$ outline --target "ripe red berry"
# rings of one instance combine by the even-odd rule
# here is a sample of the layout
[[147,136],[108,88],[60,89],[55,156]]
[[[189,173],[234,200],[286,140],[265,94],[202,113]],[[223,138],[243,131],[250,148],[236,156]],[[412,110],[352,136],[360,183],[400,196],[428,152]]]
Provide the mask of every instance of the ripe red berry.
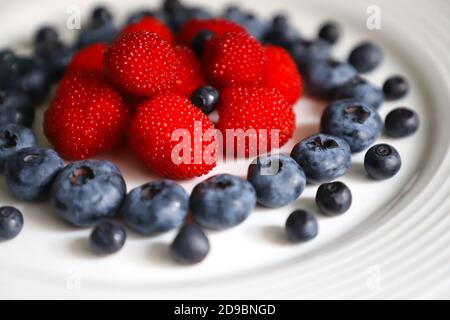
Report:
[[196,89],[206,84],[206,82],[198,59],[194,52],[187,47],[183,46],[175,46],[174,49],[180,61],[180,65],[177,76],[176,85],[173,91],[189,97]]
[[216,164],[217,152],[217,144],[214,126],[206,116],[185,97],[177,94],[166,94],[154,98],[140,105],[130,127],[129,133],[130,143],[137,156],[142,160],[156,173],[164,177],[179,180],[202,176],[214,168]]
[[253,86],[258,85],[262,82],[264,70],[266,62],[266,55],[263,48],[255,38],[246,33],[227,32],[221,36],[213,37],[206,45],[204,53],[204,65],[206,74],[209,79],[216,87],[221,88],[229,86]]
[[267,87],[276,88],[286,99],[289,103],[294,104],[301,96],[303,87],[302,83],[302,79],[296,64],[286,50],[280,47],[274,46],[267,46],[265,50],[267,57],[267,62],[263,81],[262,85]]
[[261,153],[268,152],[274,147],[282,146],[292,137],[295,127],[295,116],[291,106],[281,94],[275,89],[271,88],[249,87],[229,87],[222,91],[219,107],[219,120],[218,127],[221,131],[226,145],[230,146],[230,133],[236,135],[234,141],[235,150],[226,150],[227,154],[233,151],[235,155],[243,156],[242,147],[242,139],[240,146],[238,137],[240,133],[235,130],[242,130],[241,133],[247,133],[247,138],[245,141],[245,156],[254,156]]
[[157,19],[150,17],[143,17],[140,21],[134,23],[127,26],[122,30],[122,34],[125,33],[142,31],[151,32],[158,34],[162,39],[170,43],[174,43],[174,36],[171,30],[163,23]]
[[129,32],[116,39],[106,53],[105,58],[106,71],[110,80],[126,93],[134,95],[150,97],[172,89],[175,85],[179,62],[175,52],[170,44],[162,39],[155,33],[139,31],[141,32]]
[[48,139],[65,159],[77,160],[90,158],[110,149],[118,143],[125,132],[128,124],[130,113],[122,98],[99,73],[87,72],[69,72],[61,81],[55,99],[45,114],[44,123],[44,132]]
[[244,28],[238,24],[228,20],[217,18],[215,19],[207,19],[203,20],[199,19],[193,19],[189,21],[183,26],[178,35],[178,42],[182,44],[190,47],[193,40],[197,33],[203,30],[208,30],[219,36],[227,32],[245,32]]
[[76,53],[72,59],[68,67],[68,71],[86,71],[103,72],[104,68],[104,56],[107,49],[108,45],[104,43],[96,43],[85,48]]

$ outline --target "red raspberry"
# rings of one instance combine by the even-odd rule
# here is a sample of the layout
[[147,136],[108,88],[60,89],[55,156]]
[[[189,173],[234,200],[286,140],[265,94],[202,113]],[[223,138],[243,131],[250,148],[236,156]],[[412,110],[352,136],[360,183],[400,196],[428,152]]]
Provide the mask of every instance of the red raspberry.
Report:
[[241,33],[229,32],[217,37],[214,37],[206,43],[204,54],[204,61],[205,71],[210,80],[216,87],[223,88],[229,86],[251,86],[258,85],[262,82],[264,70],[266,62],[266,56],[263,48],[256,39],[246,33]]
[[183,46],[176,46],[174,49],[180,61],[180,65],[176,82],[176,85],[173,91],[181,94],[190,97],[193,91],[202,86],[206,84],[206,82],[198,59],[194,52],[187,47]]
[[163,23],[157,19],[150,17],[143,17],[139,22],[131,24],[127,26],[122,30],[122,34],[132,32],[144,31],[148,32],[152,32],[157,34],[164,40],[170,43],[174,43],[174,36],[171,30]]
[[[217,154],[217,145],[214,127],[206,115],[191,103],[188,98],[174,94],[166,94],[154,98],[140,105],[130,127],[129,136],[132,148],[141,159],[156,173],[164,177],[181,180],[201,176],[207,173],[215,167]],[[189,139],[185,152],[181,152],[180,144],[183,140],[180,136],[176,136],[172,139],[173,132],[182,134]],[[203,136],[203,141],[196,140],[197,135],[207,134],[208,131],[209,136]],[[198,128],[194,125],[197,121]],[[175,158],[171,157],[173,152]],[[180,158],[180,153],[184,159]]]
[[296,64],[286,50],[280,47],[274,46],[267,46],[265,50],[267,57],[267,61],[264,79],[262,85],[268,87],[276,88],[286,99],[289,103],[293,104],[301,97],[302,91],[302,79]]
[[[230,141],[227,142],[227,129],[247,131],[248,137],[245,142],[245,156],[254,156],[258,154],[270,151],[272,147],[278,147],[271,143],[272,139],[276,140],[280,147],[286,143],[292,136],[295,128],[295,116],[291,106],[281,94],[276,89],[270,88],[248,87],[229,87],[222,92],[218,109],[219,115],[219,120],[218,127],[222,132],[226,146]],[[237,137],[234,142],[236,156],[237,150],[242,157],[241,149],[237,149],[238,143]],[[226,150],[228,154],[234,150]],[[279,130],[278,133],[272,130]],[[256,143],[249,143],[253,140]]]
[[197,34],[199,32],[203,30],[208,30],[214,33],[219,36],[227,32],[246,32],[244,28],[238,24],[228,20],[217,18],[215,19],[207,19],[203,20],[199,19],[194,19],[189,21],[183,26],[178,35],[178,42],[182,44],[190,47],[193,39]]
[[73,71],[88,71],[103,72],[104,68],[104,55],[108,47],[108,45],[104,43],[96,43],[85,48],[76,53],[72,59],[68,67],[68,70]]
[[178,70],[179,62],[175,52],[169,43],[163,40],[155,33],[145,32],[127,32],[117,39],[107,51],[105,57],[105,64],[107,73],[110,79],[120,88],[127,93],[134,95],[150,97],[169,90],[174,87]]
[[99,73],[87,72],[69,72],[63,79],[52,104],[45,114],[44,123],[44,132],[57,151],[66,159],[75,160],[90,158],[110,149],[118,143],[126,130],[130,114],[128,107],[124,104],[123,99]]

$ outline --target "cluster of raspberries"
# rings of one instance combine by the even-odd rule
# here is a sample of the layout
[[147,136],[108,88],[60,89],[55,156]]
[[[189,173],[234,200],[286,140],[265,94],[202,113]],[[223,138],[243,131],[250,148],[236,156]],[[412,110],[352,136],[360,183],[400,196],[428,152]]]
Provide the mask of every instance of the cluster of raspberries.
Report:
[[[215,167],[218,154],[216,138],[194,143],[194,123],[201,122],[201,132],[218,129],[223,132],[228,129],[253,130],[258,137],[261,129],[267,133],[278,132],[280,147],[292,137],[295,126],[295,116],[292,107],[302,94],[302,80],[296,65],[286,50],[276,46],[264,46],[239,25],[225,19],[192,20],[186,23],[176,36],[164,23],[151,17],[144,17],[139,22],[129,25],[122,30],[111,45],[99,43],[83,49],[75,55],[59,85],[55,98],[46,113],[44,125],[45,135],[63,157],[69,160],[78,160],[90,158],[113,148],[127,139],[134,153],[156,173],[164,177],[175,179],[187,179],[204,175]],[[189,98],[198,87],[210,85],[220,92],[217,123],[213,123]],[[172,140],[172,133],[178,129],[184,129],[192,135],[191,162],[177,164],[172,161],[172,150],[180,142]],[[212,34],[202,45],[201,53],[193,53],[193,42],[198,34],[206,30]],[[209,152],[210,158],[194,161],[195,151],[204,151],[213,146],[217,152]],[[265,140],[268,145],[263,150],[270,151],[270,136]]]

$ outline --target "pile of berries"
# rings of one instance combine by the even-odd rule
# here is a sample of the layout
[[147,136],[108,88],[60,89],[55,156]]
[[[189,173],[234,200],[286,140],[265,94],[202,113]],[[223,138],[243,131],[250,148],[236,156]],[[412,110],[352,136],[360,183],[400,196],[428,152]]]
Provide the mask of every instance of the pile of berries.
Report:
[[[416,112],[400,107],[389,114],[384,125],[377,111],[385,100],[396,100],[405,96],[409,90],[407,81],[399,76],[388,79],[381,90],[360,75],[372,71],[382,62],[383,54],[379,46],[370,42],[361,43],[350,54],[347,62],[333,60],[331,53],[333,44],[339,40],[340,28],[336,23],[328,22],[319,30],[317,39],[305,40],[284,15],[276,15],[270,22],[236,7],[228,7],[222,17],[215,17],[204,8],[188,7],[176,0],[166,0],[160,10],[133,13],[124,27],[116,28],[110,11],[103,7],[94,9],[89,27],[82,31],[74,47],[64,44],[53,27],[40,28],[34,38],[34,56],[30,58],[16,56],[11,50],[0,51],[0,166],[12,195],[21,200],[34,201],[50,198],[56,212],[66,221],[77,227],[95,227],[91,239],[93,250],[104,254],[113,253],[123,248],[127,231],[113,218],[120,216],[131,230],[149,236],[182,227],[170,248],[173,258],[182,263],[197,263],[205,258],[211,246],[202,228],[223,230],[236,226],[245,220],[257,205],[272,208],[283,207],[296,200],[308,184],[320,184],[316,198],[318,209],[327,216],[341,215],[351,207],[352,195],[348,186],[335,180],[347,173],[351,165],[351,155],[369,148],[383,132],[392,137],[407,137],[418,129],[419,121]],[[218,131],[223,134],[225,144],[238,138],[225,134],[229,130],[252,131],[243,144],[243,156],[260,155],[249,167],[247,180],[228,174],[214,176],[197,185],[190,195],[175,181],[203,176],[214,168],[219,158]],[[280,147],[293,137],[296,122],[293,107],[303,94],[303,84],[310,95],[331,101],[321,118],[321,132],[299,142],[289,155],[270,153],[273,140]],[[110,162],[89,159],[116,146],[126,140],[137,157],[164,180],[150,182],[128,192],[120,170]],[[391,145],[374,145],[366,152],[365,165],[369,176],[379,181],[392,177],[400,170],[401,162],[398,152]],[[318,234],[318,224],[314,216],[304,211],[296,211],[286,220],[287,237],[295,242],[310,240]],[[41,148],[29,127],[33,124],[35,108],[45,100],[53,83],[58,83],[56,94],[45,113],[44,133],[56,150]],[[0,212],[0,238],[14,238],[23,226],[23,215],[13,207],[1,207]],[[189,144],[174,157],[180,138],[188,138]],[[176,140],[172,134],[182,129]],[[199,133],[204,138],[199,142],[196,138]],[[234,147],[231,156],[239,156]]]

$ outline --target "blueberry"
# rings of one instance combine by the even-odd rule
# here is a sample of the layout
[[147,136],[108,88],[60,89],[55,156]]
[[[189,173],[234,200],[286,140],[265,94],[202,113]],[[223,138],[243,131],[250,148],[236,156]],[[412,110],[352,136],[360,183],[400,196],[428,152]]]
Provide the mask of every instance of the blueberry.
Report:
[[[14,58],[9,58],[4,64],[0,65],[0,88],[3,90],[17,90],[25,93],[35,102],[34,100],[44,98],[48,92],[49,86],[48,76],[44,67],[40,61],[29,58],[14,56]],[[42,101],[37,101],[38,103]]]
[[225,9],[223,15],[224,18],[230,20],[237,22],[243,19],[245,15],[245,11],[244,13],[238,6],[234,5],[228,5]]
[[330,98],[335,94],[337,89],[352,80],[357,76],[357,71],[349,64],[332,60],[327,61],[322,61],[311,63],[304,72],[306,85],[311,94],[319,98],[326,99]]
[[331,44],[335,44],[338,40],[340,35],[340,27],[337,23],[333,22],[327,22],[321,26],[318,33],[318,37],[323,40],[326,41]]
[[166,14],[169,25],[174,32],[178,32],[179,29],[190,19],[190,15],[188,10],[180,1],[176,0],[164,0],[162,8],[164,13]]
[[324,214],[328,216],[335,216],[340,215],[346,212],[350,207],[352,203],[352,195],[350,189],[343,183],[338,181],[336,182],[322,184],[318,189],[315,200],[318,207],[320,211]]
[[40,28],[39,28],[34,37],[34,44],[36,45],[40,45],[44,43],[54,43],[60,40],[59,39],[58,33],[54,27],[48,26],[44,26]]
[[330,104],[323,113],[321,121],[321,132],[336,136],[345,140],[350,146],[352,153],[356,153],[364,150],[379,138],[383,129],[383,124],[381,119],[377,112],[367,105],[357,100],[347,99],[336,101]]
[[282,207],[296,200],[301,194],[305,188],[306,180],[305,174],[303,170],[297,162],[289,156],[282,154],[273,154],[261,156],[249,166],[247,177],[248,181],[252,184],[256,191],[258,203],[265,207],[274,208]]
[[174,260],[180,263],[185,264],[196,264],[204,260],[208,254],[210,250],[210,245],[209,241],[207,237],[203,231],[198,225],[194,224],[185,224],[180,230],[170,247],[170,253]]
[[273,18],[271,26],[268,29],[268,30],[264,36],[264,42],[270,44],[276,45],[289,49],[293,44],[301,39],[300,35],[297,29],[292,26],[289,22],[286,16],[282,15],[277,15]]
[[0,51],[0,66],[10,66],[15,61],[16,57],[14,53],[11,49],[4,49]]
[[13,77],[13,72],[14,66],[17,60],[17,58],[13,51],[9,49],[5,49],[1,51],[0,52],[0,89],[4,90],[5,89],[10,89],[15,79]]
[[383,90],[386,100],[391,101],[398,100],[406,96],[409,91],[409,84],[407,80],[403,77],[401,76],[395,76],[388,78],[385,82],[383,86]]
[[210,114],[214,110],[218,104],[219,100],[219,92],[214,88],[210,86],[202,86],[194,91],[191,96],[191,102],[200,109],[206,114]]
[[183,25],[189,21],[190,19],[189,11],[185,8],[182,9],[177,11],[176,11],[171,14],[167,14],[168,16],[168,25],[174,33],[175,33],[179,32]]
[[354,66],[360,73],[366,73],[372,71],[379,66],[383,59],[383,52],[379,46],[371,42],[364,42],[356,47],[351,53],[348,60],[350,64]]
[[350,148],[345,140],[332,136],[321,134],[317,134],[309,137],[303,140],[294,147],[291,153],[291,157],[302,167],[306,176],[308,182],[315,184],[330,181],[346,174],[350,168],[351,162],[351,155]]
[[175,182],[168,180],[161,180],[148,183],[132,190],[127,196],[122,209],[123,216],[126,223],[132,230],[141,234],[150,236],[169,231],[182,225],[187,215],[189,207],[189,197],[185,190]]
[[181,1],[177,0],[164,0],[162,7],[163,11],[169,14],[172,14],[178,11],[181,11],[185,9],[185,8]]
[[78,48],[83,48],[95,43],[101,42],[106,43],[112,43],[119,31],[113,22],[113,18],[111,13],[108,8],[102,7],[98,7],[93,10],[90,24],[80,32],[77,44]]
[[51,192],[51,197],[53,205],[57,212],[63,219],[72,224],[79,227],[90,227],[102,220],[109,219],[115,216],[119,209],[125,197],[126,191],[126,187],[125,182],[118,168],[109,161],[90,160],[74,162],[66,166],[57,176],[53,184]]
[[67,46],[60,42],[54,43],[47,43],[40,45],[35,48],[35,56],[38,61],[45,67],[51,81],[56,81],[60,79],[65,72],[67,67],[75,53],[75,49]]
[[142,20],[142,18],[148,17],[152,17],[154,16],[154,12],[150,10],[140,10],[130,14],[127,20],[127,25],[136,23]]
[[21,125],[26,127],[30,127],[32,126],[35,114],[35,111],[30,102],[27,96],[23,93],[14,89],[9,91],[0,91],[0,126],[5,125],[11,123]]
[[77,44],[78,48],[83,48],[95,43],[101,42],[106,43],[112,43],[116,37],[119,31],[116,26],[112,23],[106,23],[102,24],[92,24],[87,27],[81,31],[79,35]]
[[293,242],[303,242],[308,241],[316,237],[318,233],[318,223],[316,218],[311,214],[303,210],[297,210],[292,213],[287,219],[285,228],[288,236],[289,240]]
[[401,158],[397,150],[393,147],[387,144],[380,144],[372,147],[368,150],[365,156],[364,162],[364,166],[366,170],[370,177],[376,180],[385,180],[391,178],[397,174],[401,167]]
[[5,174],[8,187],[11,193],[18,199],[32,201],[44,199],[48,194],[52,183],[55,177],[64,166],[64,162],[55,151],[48,149],[33,147],[35,148],[25,148],[19,151],[15,154],[7,159],[5,166]]
[[395,138],[400,138],[409,136],[415,133],[418,129],[420,125],[419,115],[414,111],[410,109],[406,108],[398,108],[391,111],[387,116],[385,120],[385,133],[389,136]]
[[145,10],[141,10],[134,12],[130,15],[129,16],[127,20],[127,25],[131,24],[136,23],[142,20],[142,18],[149,17],[151,17],[160,20],[162,23],[167,24],[167,18],[166,14],[162,11],[157,11],[147,10],[143,9]]
[[227,174],[214,176],[199,184],[193,189],[190,199],[190,207],[195,220],[201,225],[206,228],[222,230],[236,226],[245,220],[253,210],[256,204],[256,193],[252,185],[248,182],[240,178]]
[[184,9],[177,11],[172,14],[168,15],[168,24],[172,31],[175,33],[179,32],[183,25],[184,25],[191,19],[190,16],[189,12],[185,7]]
[[111,11],[107,8],[102,6],[100,6],[95,8],[92,12],[92,17],[91,17],[93,25],[102,25],[111,23],[113,19]]
[[210,19],[214,17],[214,16],[211,12],[206,9],[202,7],[192,7],[187,9],[189,19]]
[[90,241],[91,247],[94,252],[98,254],[105,255],[116,253],[122,249],[125,243],[127,235],[125,230],[119,223],[112,221],[105,221],[98,224],[93,231],[90,236]]
[[320,62],[325,62],[329,60],[331,56],[331,47],[329,43],[323,40],[319,39],[318,40],[310,41],[303,40],[295,42],[290,48],[290,52],[297,64],[299,68],[302,72],[306,71],[310,65]]
[[20,150],[24,148],[37,146],[37,141],[34,135],[29,128],[14,124],[8,124],[4,125],[0,125],[0,173],[3,172],[5,164],[7,159],[15,154]]
[[233,21],[243,26],[247,31],[249,33],[259,40],[263,40],[264,37],[269,29],[269,25],[264,19],[259,17],[255,14],[248,12],[242,12],[242,15],[236,19],[230,19]]
[[27,94],[35,106],[40,103],[47,97],[50,87],[50,80],[45,68],[38,60],[27,58],[18,58],[13,68],[14,78],[14,88]]
[[4,207],[0,207],[0,239],[4,239],[8,240],[13,238],[17,236],[21,231],[24,225],[24,221],[22,213],[16,208],[7,206],[2,206]]
[[207,42],[208,41],[214,36],[214,33],[209,30],[204,29],[198,32],[193,39],[191,43],[191,48],[200,59],[203,55],[204,49]]
[[3,90],[11,88],[11,84],[13,80],[12,73],[12,68],[16,59],[16,57],[13,51],[9,49],[5,49],[0,51],[0,90]]
[[357,100],[372,107],[372,108],[377,109],[381,106],[384,101],[384,96],[383,91],[371,83],[364,79],[359,77],[356,77],[351,81],[336,90],[335,100],[352,99]]

